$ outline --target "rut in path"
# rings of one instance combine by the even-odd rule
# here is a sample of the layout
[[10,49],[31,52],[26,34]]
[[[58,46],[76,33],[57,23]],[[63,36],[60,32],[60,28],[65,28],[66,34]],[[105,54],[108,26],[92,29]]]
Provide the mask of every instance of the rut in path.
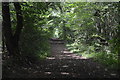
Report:
[[42,60],[35,65],[37,65],[34,69],[30,69],[27,73],[23,72],[25,73],[18,75],[20,74],[15,74],[12,76],[10,77],[20,76],[18,77],[34,78],[118,78],[118,75],[116,71],[113,71],[108,69],[104,67],[100,64],[96,62],[95,62],[91,59],[86,59],[86,58],[81,56],[77,56],[76,54],[69,52],[67,49],[66,50],[62,41],[58,41],[58,40],[56,41],[52,41],[51,44],[51,57],[47,57],[47,59],[43,60]]

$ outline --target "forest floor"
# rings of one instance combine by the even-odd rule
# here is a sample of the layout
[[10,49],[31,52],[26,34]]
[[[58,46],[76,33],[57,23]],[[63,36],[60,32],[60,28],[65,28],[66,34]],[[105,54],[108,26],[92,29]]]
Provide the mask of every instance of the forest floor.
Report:
[[19,66],[14,70],[11,71],[13,72],[8,72],[10,73],[5,76],[4,74],[4,78],[118,78],[119,76],[117,72],[118,71],[108,69],[102,65],[97,62],[96,62],[92,59],[88,59],[84,57],[80,56],[75,55],[77,54],[72,53],[66,49],[65,48],[63,44],[52,44],[51,51],[52,52],[51,57],[46,57],[48,58],[38,61],[37,63],[30,66],[19,67]]

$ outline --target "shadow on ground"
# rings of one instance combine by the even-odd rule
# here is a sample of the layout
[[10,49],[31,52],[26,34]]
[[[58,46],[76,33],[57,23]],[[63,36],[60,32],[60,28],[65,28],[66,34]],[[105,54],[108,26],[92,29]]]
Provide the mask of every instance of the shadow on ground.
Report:
[[52,52],[51,56],[46,58],[47,59],[41,60],[35,64],[34,64],[30,66],[25,67],[21,67],[17,66],[19,67],[15,70],[11,70],[13,71],[9,73],[10,74],[4,77],[11,78],[117,78],[119,77],[117,71],[110,70],[103,66],[97,62],[95,62],[91,59],[87,59],[87,58],[80,56],[75,55],[77,54],[72,53],[66,49],[65,50],[64,44],[58,43],[54,43],[54,41],[51,45],[51,54]]

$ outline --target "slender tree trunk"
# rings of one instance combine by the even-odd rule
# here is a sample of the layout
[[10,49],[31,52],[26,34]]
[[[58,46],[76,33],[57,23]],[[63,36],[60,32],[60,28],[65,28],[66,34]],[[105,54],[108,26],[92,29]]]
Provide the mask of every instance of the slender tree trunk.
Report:
[[2,26],[3,24],[2,30],[3,28],[3,34],[4,36],[7,49],[10,55],[14,54],[14,50],[13,41],[13,35],[12,37],[13,33],[12,35],[11,23],[10,14],[9,7],[9,3],[7,2],[3,2],[2,5],[2,12],[3,22]]
[[16,30],[14,35],[12,34],[11,23],[10,15],[9,2],[3,2],[2,5],[2,9],[3,23],[3,34],[5,38],[5,41],[7,49],[10,55],[17,56],[20,54],[19,47],[19,39],[20,35],[23,25],[22,23],[23,19],[21,11],[21,7],[19,3],[17,2],[18,3],[14,3],[15,8],[16,12],[17,23]]
[[2,51],[4,54],[5,50],[5,46],[4,35],[2,33]]
[[16,12],[17,23],[16,30],[14,36],[14,42],[16,46],[20,46],[17,44],[19,44],[19,40],[22,28],[23,28],[23,18],[21,8],[20,3],[16,2],[14,4]]
[[63,19],[63,38],[66,42],[66,32],[65,21]]
[[[120,35],[119,37],[120,31],[120,19],[119,17],[118,19],[118,28],[117,39],[117,43],[119,48],[118,49],[118,55],[120,59]],[[120,17],[120,1],[119,0],[118,7],[118,12],[119,10],[118,14],[119,14],[118,16]],[[120,62],[119,61],[119,63],[120,63]]]

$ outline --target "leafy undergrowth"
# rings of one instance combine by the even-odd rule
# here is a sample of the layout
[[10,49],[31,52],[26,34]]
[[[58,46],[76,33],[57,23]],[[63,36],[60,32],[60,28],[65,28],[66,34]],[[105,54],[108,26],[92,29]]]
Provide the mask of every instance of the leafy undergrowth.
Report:
[[119,63],[120,65],[119,60],[119,59],[117,55],[116,54],[116,58],[115,55],[109,54],[107,54],[103,52],[99,53],[101,52],[97,53],[96,54],[94,58],[97,62],[98,61],[106,66],[111,69],[115,69],[118,70],[119,68]]
[[50,53],[45,53],[46,51],[42,53],[44,54],[38,54],[34,56],[29,57],[31,56],[25,56],[19,57],[21,56],[17,57],[14,57],[6,55],[7,53],[3,55],[7,57],[3,57],[2,66],[2,71],[3,73],[2,72],[3,76],[2,77],[4,78],[9,76],[13,77],[11,76],[20,76],[24,77],[20,74],[24,74],[22,73],[27,74],[28,74],[36,72],[36,69],[34,69],[38,66],[38,62],[41,60],[44,60],[46,57],[50,55]]
[[[21,60],[17,60],[17,58],[10,57],[10,58],[3,62],[3,78],[9,77],[10,78],[20,78],[18,77],[25,78],[38,78],[42,77],[43,79],[43,77],[47,78],[52,77],[52,78],[56,77],[60,78],[63,77],[67,78],[76,77],[84,78],[89,77],[89,78],[94,77],[100,77],[98,78],[105,77],[115,77],[115,79],[118,75],[117,72],[112,71],[108,70],[108,69],[97,62],[94,62],[92,59],[75,59],[75,56],[72,60],[72,57],[71,59],[67,59],[68,58],[69,58],[71,53],[69,54],[70,53],[66,54],[66,53],[61,57],[64,58],[66,56],[66,59],[61,59],[63,60],[59,59],[54,60],[49,59],[45,60],[39,60],[40,61],[36,60],[36,62],[34,59],[34,62],[30,62],[30,60],[26,60],[25,58],[21,58]],[[93,55],[89,54],[90,55],[85,55],[85,52],[83,56],[85,56],[89,58],[91,57],[92,58]],[[45,58],[45,55],[41,56],[42,58],[43,59]],[[53,50],[57,48],[56,47],[55,45]],[[60,54],[57,55],[61,56]],[[33,60],[32,57],[31,59]],[[80,55],[79,53],[78,55]]]
[[[72,43],[74,44],[68,44],[66,45],[68,49],[72,52],[78,54],[76,55],[80,55],[87,58],[93,58],[95,62],[96,61],[102,63],[102,64],[111,69],[118,70],[119,68],[119,64],[120,64],[119,60],[118,55],[113,53],[109,51],[110,50],[105,48],[107,47],[103,48],[105,47],[101,48],[101,49],[103,50],[99,51],[94,50],[97,48],[93,46],[84,45],[80,44],[79,45],[76,43]],[[103,49],[106,49],[106,51],[104,50]]]

